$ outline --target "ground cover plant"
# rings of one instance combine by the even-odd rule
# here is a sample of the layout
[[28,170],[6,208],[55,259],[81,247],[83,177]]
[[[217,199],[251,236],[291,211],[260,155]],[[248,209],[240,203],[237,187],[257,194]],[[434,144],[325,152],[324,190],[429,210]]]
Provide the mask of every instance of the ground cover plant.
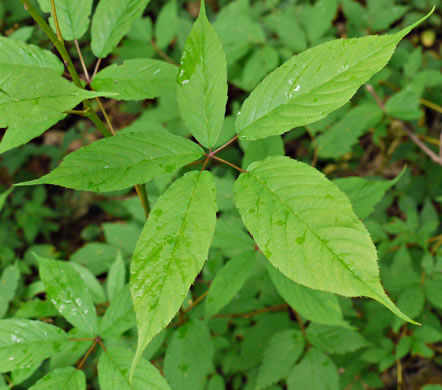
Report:
[[4,189],[0,196],[0,389],[254,389],[441,389],[442,241],[439,223],[442,175],[440,43],[436,34],[440,27],[439,2],[382,0],[251,1],[161,2],[142,0],[16,0],[0,2],[0,125],[4,130],[0,145],[0,176]]

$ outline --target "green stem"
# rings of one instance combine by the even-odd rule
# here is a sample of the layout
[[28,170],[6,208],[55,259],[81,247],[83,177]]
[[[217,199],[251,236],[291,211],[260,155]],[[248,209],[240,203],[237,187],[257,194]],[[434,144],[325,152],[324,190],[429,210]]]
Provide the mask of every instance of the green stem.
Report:
[[[77,87],[83,89],[82,83],[69,54],[68,53],[62,41],[57,36],[39,13],[28,0],[20,0],[24,6],[24,7],[52,42],[60,54],[72,78],[72,80]],[[109,130],[94,111],[91,104],[88,100],[84,100],[83,103],[85,110],[89,109],[88,118],[95,124],[102,134],[106,137],[113,136]]]

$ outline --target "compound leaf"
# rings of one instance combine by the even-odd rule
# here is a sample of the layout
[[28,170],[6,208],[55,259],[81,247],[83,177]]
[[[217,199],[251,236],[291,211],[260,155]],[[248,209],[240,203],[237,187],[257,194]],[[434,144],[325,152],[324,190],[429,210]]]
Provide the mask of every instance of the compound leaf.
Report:
[[54,71],[61,75],[63,72],[64,67],[62,63],[54,54],[47,50],[44,50],[34,45],[10,38],[0,37],[0,64],[14,65],[18,65],[49,69]]
[[202,0],[200,14],[187,38],[180,64],[177,94],[181,116],[192,133],[202,145],[209,148],[215,145],[222,129],[227,99],[227,71],[225,55],[220,41],[214,29],[209,23],[205,13],[204,1]]
[[307,287],[348,296],[367,296],[379,301],[397,315],[406,321],[413,322],[396,307],[383,290],[380,281],[376,249],[365,227],[355,215],[348,199],[341,191],[320,172],[306,164],[284,157],[270,157],[263,161],[253,163],[249,168],[248,173],[242,173],[235,184],[234,190],[236,203],[244,222],[260,248],[273,265],[289,278]]
[[150,131],[145,133],[127,133],[101,139],[89,145],[70,153],[56,169],[39,179],[17,184],[21,185],[54,184],[74,189],[101,192],[113,191],[130,187],[136,184],[142,184],[165,173],[169,173],[197,159],[203,155],[203,150],[193,142],[185,138],[173,135],[165,131]]
[[72,367],[64,367],[62,368],[58,368],[50,372],[42,378],[35,383],[29,390],[51,390],[55,389],[66,390],[86,390],[86,379],[84,374],[82,370],[77,370]]
[[132,259],[131,268],[131,289],[137,320],[139,336],[137,352],[131,370],[132,374],[143,351],[152,338],[171,321],[182,303],[191,285],[200,271],[208,255],[208,251],[215,227],[217,206],[216,207],[215,185],[211,173],[206,171],[201,172],[191,171],[173,183],[157,201],[141,234]]
[[34,367],[38,365],[44,360],[60,352],[62,346],[67,339],[67,335],[63,330],[52,325],[37,321],[17,319],[0,320],[0,372],[7,372],[19,369]]
[[153,99],[166,93],[176,87],[176,83],[177,67],[163,61],[148,59],[132,59],[126,61],[121,65],[112,65],[99,72],[94,78],[92,82],[92,86],[95,90],[100,91],[115,92],[119,94],[114,97],[118,100],[136,100]]
[[[87,31],[89,27],[90,19],[89,19],[92,9],[93,0],[57,0],[55,3],[58,22],[59,22],[61,33],[65,40],[71,40],[80,39]],[[51,5],[51,0],[38,0],[43,12],[52,12]],[[53,15],[50,19],[50,24],[54,31],[56,30]]]
[[137,368],[135,371],[132,382],[130,384],[128,374],[131,361],[133,357],[133,352],[127,349],[118,347],[109,348],[100,356],[98,364],[98,378],[101,390],[145,390],[149,389],[156,390],[171,390],[166,381],[153,365],[144,359],[141,359]]
[[284,133],[297,126],[303,126],[323,118],[333,111],[342,106],[356,93],[357,89],[373,75],[382,69],[390,59],[398,42],[415,27],[431,14],[430,12],[425,18],[393,35],[371,36],[356,39],[336,40],[322,44],[293,57],[267,76],[258,86],[245,101],[237,117],[236,124],[236,130],[240,138],[252,140]]
[[93,335],[97,334],[97,317],[93,300],[85,283],[73,266],[67,262],[44,258],[36,255],[39,267],[39,274],[45,286],[47,297],[51,301],[62,316],[73,325],[79,329]]
[[101,0],[97,7],[92,21],[91,34],[91,48],[95,56],[102,58],[106,57],[118,44],[120,41],[129,30],[133,22],[141,16],[150,0]]
[[13,64],[0,64],[0,127],[8,128],[0,144],[0,154],[25,143],[38,136],[67,115],[62,112],[71,109],[83,100],[98,96],[103,94],[80,89],[60,76],[58,70]]

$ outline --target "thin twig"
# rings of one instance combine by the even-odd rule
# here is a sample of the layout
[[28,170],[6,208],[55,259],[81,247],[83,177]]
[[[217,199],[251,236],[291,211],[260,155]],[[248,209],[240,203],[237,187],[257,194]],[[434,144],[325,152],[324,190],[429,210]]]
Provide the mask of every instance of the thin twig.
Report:
[[84,61],[84,59],[77,39],[74,40],[74,41],[79,57],[83,70],[85,77],[87,82],[90,83],[90,78],[88,70]]
[[163,51],[159,48],[155,40],[152,40],[152,46],[159,56],[169,63],[176,66],[180,66],[179,65]]
[[64,41],[62,36],[57,15],[55,4],[55,0],[51,0],[51,5],[53,17],[56,29],[57,36],[59,41],[64,45]]
[[98,343],[98,339],[95,339],[94,343],[92,345],[88,350],[82,359],[79,363],[77,367],[77,370],[80,370],[83,366],[89,356],[97,344]]
[[[436,163],[442,166],[442,154],[439,156],[435,153],[423,143],[415,133],[409,127],[406,123],[401,120],[397,120],[401,125],[403,129],[407,134],[412,141],[426,154]],[[383,102],[377,94],[372,85],[368,84],[365,87],[368,92],[373,96],[377,103],[380,108],[386,113],[385,106]]]
[[309,350],[310,346],[305,329],[304,324],[301,317],[300,316],[297,311],[293,310],[293,312],[296,318],[298,324],[303,335],[305,342],[306,347],[307,347]]
[[275,312],[285,310],[290,306],[287,304],[279,304],[281,305],[277,305],[257,310],[249,313],[241,314],[218,314],[211,317],[212,318],[223,318],[227,317],[232,318],[250,318],[257,315],[267,312]]
[[210,159],[210,155],[207,155],[207,158],[206,158],[200,171],[202,172],[206,167],[208,162]]
[[216,156],[212,156],[212,158],[227,165],[228,165],[242,173],[247,173],[247,171],[242,169],[235,165],[227,161]]
[[111,122],[109,117],[106,112],[106,111],[103,106],[100,99],[97,96],[96,100],[101,111],[105,119],[107,125],[109,129],[113,136],[117,135],[116,134],[116,133]]
[[97,340],[99,344],[102,348],[104,351],[105,352],[107,352],[107,349],[101,339],[102,338],[98,338]]
[[99,69],[101,64],[102,59],[100,58],[98,58],[96,65],[95,65],[93,73],[91,78],[89,79],[92,81],[98,72]]
[[234,137],[226,143],[218,148],[214,151],[210,153],[208,153],[212,156],[216,155],[217,153],[234,142],[238,139],[238,135],[237,135]]
[[193,308],[197,306],[208,294],[209,290],[207,290],[202,294],[198,297],[198,298],[194,300],[190,306],[183,310],[185,311],[182,312],[186,313],[190,312]]

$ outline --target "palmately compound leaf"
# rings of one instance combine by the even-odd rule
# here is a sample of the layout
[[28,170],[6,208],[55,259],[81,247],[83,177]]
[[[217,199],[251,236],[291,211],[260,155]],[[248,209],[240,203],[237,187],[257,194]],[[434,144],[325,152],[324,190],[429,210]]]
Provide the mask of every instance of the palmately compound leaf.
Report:
[[236,124],[236,130],[241,139],[253,140],[284,133],[298,126],[303,126],[323,118],[333,111],[344,105],[371,76],[379,71],[387,64],[400,40],[416,26],[432,14],[430,12],[425,18],[393,35],[375,36],[354,39],[336,40],[322,44],[293,57],[267,76],[258,86],[245,101],[237,117]]
[[240,175],[234,187],[235,201],[244,222],[262,251],[272,264],[289,278],[308,287],[352,297],[359,296],[366,296],[377,300],[403,319],[415,323],[397,308],[383,290],[380,281],[376,249],[365,227],[353,212],[351,204],[346,195],[322,174],[307,164],[285,157],[270,157],[265,160],[254,163],[249,167],[249,171]]
[[58,368],[50,372],[42,378],[29,388],[29,390],[53,390],[57,389],[62,390],[86,390],[86,379],[84,374],[82,370],[78,370],[73,367],[61,367],[63,368]]
[[[93,0],[57,0],[55,3],[57,17],[63,39],[70,40],[80,39],[87,31],[91,20],[89,19],[92,9]],[[38,0],[40,6],[44,12],[52,13],[51,0]],[[56,31],[53,15],[50,19],[50,24],[54,31]]]
[[187,38],[180,64],[177,94],[181,116],[188,127],[197,140],[204,146],[209,148],[215,145],[222,129],[227,99],[227,73],[226,60],[222,45],[214,29],[209,23],[205,11],[204,1],[202,0],[200,14]]
[[60,352],[64,343],[67,342],[67,334],[61,329],[49,324],[43,322],[19,319],[6,319],[0,321],[0,373],[7,372],[19,369],[34,367],[38,365],[44,360]]
[[30,66],[11,64],[4,64],[0,63],[0,127],[8,128],[0,144],[0,154],[25,143],[38,136],[50,127],[65,117],[64,111],[72,109],[83,100],[92,98],[103,94],[80,89],[60,76],[58,71]]
[[148,59],[132,59],[126,61],[121,65],[114,64],[100,71],[94,78],[91,85],[95,90],[100,91],[115,92],[119,94],[114,97],[118,100],[137,100],[152,99],[174,90],[176,86],[176,81],[177,69],[175,66],[163,61]]
[[143,351],[152,338],[170,322],[179,309],[191,285],[202,268],[207,258],[215,227],[217,207],[216,203],[215,186],[212,174],[206,171],[200,172],[193,171],[186,174],[171,185],[156,203],[140,236],[132,259],[130,283],[138,327],[138,347],[131,370],[132,374]]
[[198,145],[185,138],[173,135],[165,131],[149,131],[144,133],[127,133],[101,139],[87,146],[81,148],[67,155],[59,167],[48,174],[39,179],[17,184],[18,185],[53,184],[79,190],[102,192],[114,191],[130,187],[137,184],[145,183],[163,174],[172,172],[179,168],[200,158],[204,152]]
[[79,273],[68,262],[49,259],[35,255],[37,259],[39,267],[39,275],[44,284],[46,293],[48,298],[63,317],[73,325],[79,329],[94,335],[98,334],[97,317],[92,297]]
[[51,52],[40,48],[34,45],[10,38],[0,37],[0,64],[29,66],[39,68],[49,69],[54,71],[61,75],[63,72],[64,67],[61,61]]
[[169,386],[163,377],[153,365],[144,359],[141,359],[133,377],[132,383],[130,383],[128,374],[131,362],[134,354],[131,350],[119,347],[108,348],[108,349],[101,354],[98,364],[98,378],[101,390],[170,390]]
[[140,17],[150,0],[101,0],[97,7],[92,21],[91,34],[91,48],[95,56],[102,58],[106,57],[118,44],[125,34],[129,31],[132,24],[136,19]]

